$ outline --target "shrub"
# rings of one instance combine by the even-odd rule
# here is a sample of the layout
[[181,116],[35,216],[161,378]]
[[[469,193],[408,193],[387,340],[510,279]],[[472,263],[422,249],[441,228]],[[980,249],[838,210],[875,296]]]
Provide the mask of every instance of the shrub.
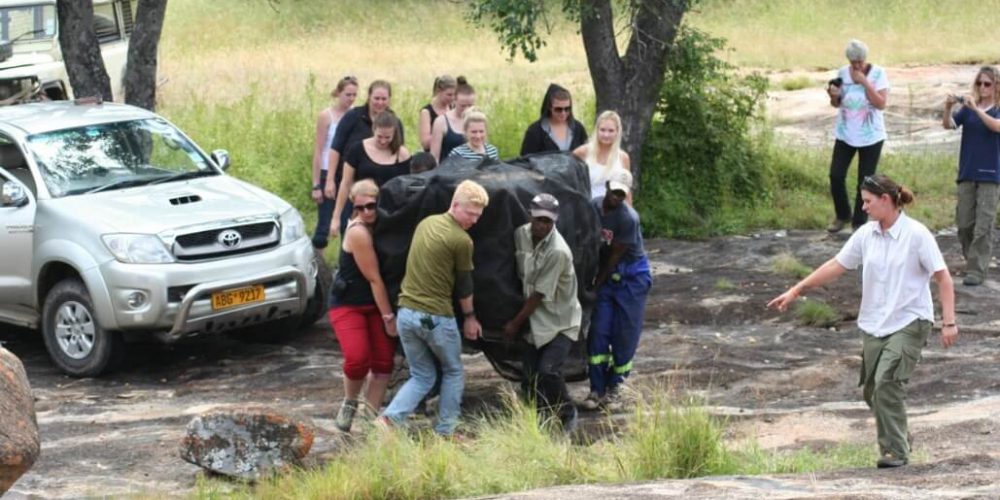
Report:
[[812,272],[812,269],[802,263],[793,255],[787,252],[777,255],[772,262],[772,270],[776,273],[793,277],[800,279],[804,278]]
[[754,127],[761,123],[762,110],[767,88],[767,79],[757,74],[740,77],[732,66],[714,55],[725,46],[724,41],[684,25],[678,35],[668,63],[665,82],[661,90],[650,132],[643,150],[642,191],[636,202],[643,213],[645,229],[651,234],[701,237],[728,232],[727,221],[736,221],[735,212],[751,209],[770,196],[766,149],[754,142]]
[[812,86],[812,82],[807,76],[797,76],[799,77],[786,78],[780,82],[779,86],[782,90],[789,91],[793,91],[803,89]]
[[828,328],[836,325],[841,319],[840,314],[831,306],[819,300],[811,299],[806,299],[798,303],[795,309],[794,314],[801,325],[808,326],[814,326],[824,328]]

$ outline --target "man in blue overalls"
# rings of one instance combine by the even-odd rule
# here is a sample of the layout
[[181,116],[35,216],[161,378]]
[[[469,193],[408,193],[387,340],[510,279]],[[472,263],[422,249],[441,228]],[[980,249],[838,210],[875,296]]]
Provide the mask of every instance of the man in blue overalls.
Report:
[[632,369],[633,359],[641,335],[646,298],[652,283],[650,267],[645,253],[638,214],[626,201],[630,193],[632,177],[628,171],[621,170],[612,174],[608,182],[606,195],[594,199],[592,203],[600,218],[602,235],[601,266],[593,284],[597,291],[597,299],[593,312],[588,341],[590,393],[580,406],[586,409],[596,409],[614,400],[619,394],[619,388]]

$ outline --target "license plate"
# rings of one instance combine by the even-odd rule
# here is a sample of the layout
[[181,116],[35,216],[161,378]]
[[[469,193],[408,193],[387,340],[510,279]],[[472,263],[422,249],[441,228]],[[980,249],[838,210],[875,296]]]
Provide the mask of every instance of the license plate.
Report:
[[252,286],[218,292],[212,294],[212,308],[215,310],[229,308],[250,303],[262,302],[265,298],[265,289],[263,285],[254,285]]

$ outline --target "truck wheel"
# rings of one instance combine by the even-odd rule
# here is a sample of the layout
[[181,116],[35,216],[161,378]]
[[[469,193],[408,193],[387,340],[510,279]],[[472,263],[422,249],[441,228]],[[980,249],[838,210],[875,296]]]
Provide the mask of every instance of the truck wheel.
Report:
[[318,269],[313,297],[308,302],[299,328],[307,328],[321,319],[326,315],[329,307],[330,294],[333,281],[333,274],[326,262],[321,252],[315,252],[314,258]]
[[57,283],[49,292],[44,302],[42,321],[42,332],[44,341],[51,358],[60,369],[71,376],[80,377],[96,376],[110,369],[122,358],[121,354],[124,348],[123,338],[119,332],[109,332],[100,325],[96,317],[90,296],[85,286],[79,279],[71,278]]

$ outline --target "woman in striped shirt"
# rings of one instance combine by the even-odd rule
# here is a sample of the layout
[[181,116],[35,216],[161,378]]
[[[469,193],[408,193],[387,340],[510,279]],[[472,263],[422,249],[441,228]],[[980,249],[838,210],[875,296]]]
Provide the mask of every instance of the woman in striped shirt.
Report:
[[485,114],[475,108],[471,108],[465,111],[463,129],[467,142],[453,149],[449,155],[449,158],[456,157],[481,161],[487,158],[494,160],[499,161],[499,156],[497,148],[487,142],[487,119]]

